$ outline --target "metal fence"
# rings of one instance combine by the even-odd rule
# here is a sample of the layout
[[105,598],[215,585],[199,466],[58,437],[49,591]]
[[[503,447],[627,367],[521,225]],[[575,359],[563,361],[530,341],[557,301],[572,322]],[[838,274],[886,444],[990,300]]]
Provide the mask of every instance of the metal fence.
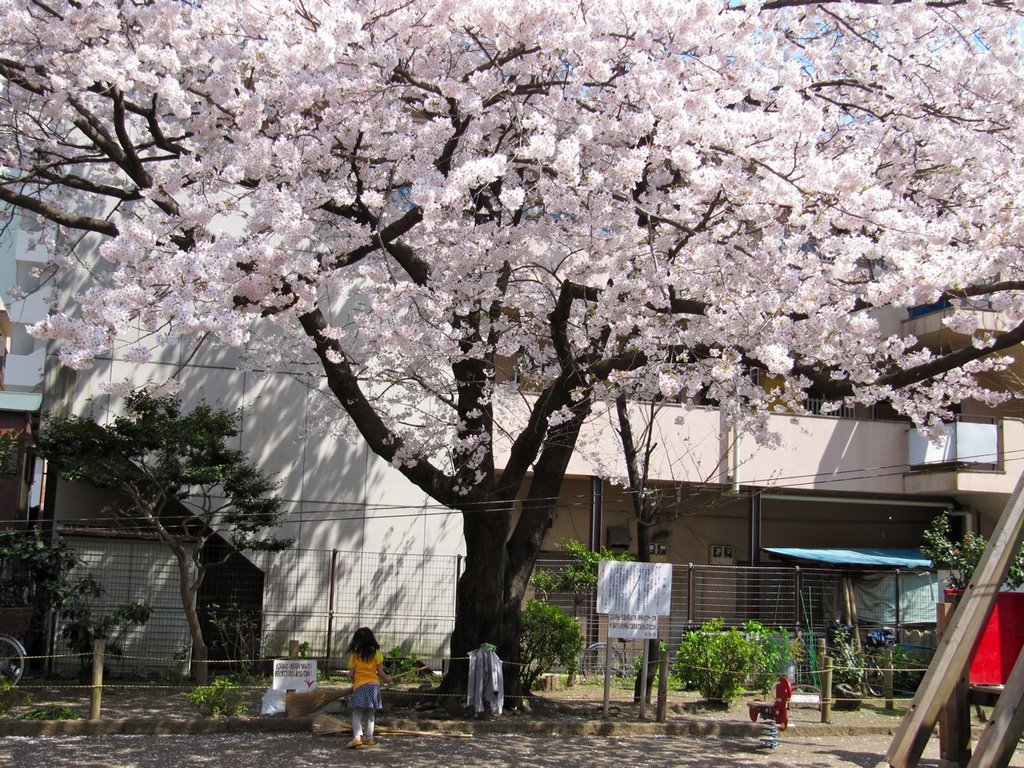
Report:
[[[454,624],[456,587],[463,559],[457,556],[370,553],[333,550],[291,550],[232,557],[227,563],[210,568],[196,601],[212,667],[243,668],[264,672],[270,659],[287,655],[292,640],[299,644],[301,655],[319,659],[329,669],[347,666],[346,646],[358,626],[372,626],[384,649],[401,648],[405,655],[413,654],[440,670]],[[128,602],[145,601],[153,612],[144,627],[132,627],[116,640],[122,655],[107,658],[111,673],[129,675],[175,674],[189,662],[191,642],[181,603],[178,566],[169,549],[159,542],[75,533],[65,538],[82,562],[71,575],[93,577],[104,591],[91,607],[97,621]],[[59,620],[52,632],[52,670],[70,674],[84,662],[69,651],[62,635],[67,620]]]
[[[756,621],[769,630],[780,629],[809,642],[826,635],[834,621],[858,623],[863,631],[882,625],[894,627],[901,643],[915,650],[914,657],[928,659],[935,644],[934,627],[938,589],[935,575],[888,571],[863,572],[793,567],[762,567],[673,564],[671,615],[660,620],[659,636],[671,652],[677,648],[686,633],[713,619],[721,619],[726,627],[741,627],[745,622]],[[535,593],[535,597],[558,605],[577,619],[584,634],[584,646],[607,641],[607,618],[596,613],[596,596],[590,591],[577,592]],[[616,641],[628,661],[642,652],[642,641]],[[537,562],[536,571],[564,569],[571,564],[569,560],[543,559]],[[866,615],[858,617],[858,604]]]
[[[333,550],[292,550],[280,553],[234,558],[210,570],[197,602],[213,666],[267,673],[267,660],[286,655],[292,640],[299,644],[300,652],[331,669],[345,666],[345,650],[355,627],[372,626],[385,650],[400,648],[403,655],[415,655],[435,670],[444,669],[456,610],[456,587],[463,561],[457,556],[370,553]],[[673,565],[671,615],[661,620],[660,636],[672,652],[686,633],[711,619],[722,619],[729,628],[754,620],[771,629],[780,628],[807,638],[823,636],[832,621],[856,613],[858,576],[845,571],[801,568],[688,565]],[[144,627],[130,627],[118,641],[124,655],[107,660],[114,675],[179,674],[187,668],[191,647],[180,596],[177,564],[168,548],[158,542],[81,533],[65,538],[83,561],[76,575],[92,575],[105,590],[93,606],[93,615],[101,618],[127,602],[146,601],[153,613]],[[927,650],[933,646],[934,601],[926,597],[910,601],[922,578],[896,572],[883,579],[875,572],[872,599],[890,607],[860,624],[893,624],[900,632],[900,640]],[[597,614],[593,592],[534,595],[562,607],[579,621],[586,645],[606,641],[607,621]],[[53,671],[68,673],[80,669],[80,657],[67,651],[60,623],[50,632]],[[560,569],[570,563],[547,558],[537,563],[537,570]],[[639,653],[641,643],[622,643],[622,649],[629,658]]]

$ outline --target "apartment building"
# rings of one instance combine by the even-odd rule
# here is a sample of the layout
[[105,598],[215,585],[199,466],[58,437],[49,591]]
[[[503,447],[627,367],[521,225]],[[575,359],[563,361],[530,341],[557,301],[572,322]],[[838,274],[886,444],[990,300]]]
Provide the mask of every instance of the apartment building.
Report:
[[[781,437],[779,447],[760,447],[752,436],[729,431],[713,406],[666,404],[658,408],[651,427],[657,447],[648,482],[657,518],[650,531],[652,559],[676,563],[761,564],[801,561],[842,564],[844,558],[810,550],[854,549],[875,551],[878,566],[887,564],[883,550],[916,549],[923,531],[940,511],[950,512],[955,529],[989,534],[996,523],[1024,467],[1024,411],[1015,399],[993,409],[979,403],[964,403],[956,421],[945,425],[943,437],[931,439],[882,406],[824,412],[821,400],[809,399],[806,414],[778,413],[771,416],[771,429]],[[544,544],[550,552],[566,537],[621,550],[636,541],[636,521],[627,491],[620,485],[597,480],[587,472],[591,460],[614,466],[620,451],[612,410],[584,436],[564,487],[560,507]],[[924,344],[953,348],[965,342],[942,324],[949,307],[938,305],[891,313],[885,320],[891,332],[914,335]],[[992,389],[1018,389],[1020,363],[987,383]],[[978,310],[980,327],[998,332],[1000,319],[996,312]],[[634,431],[649,428],[648,408],[635,408]]]
[[[38,428],[43,398],[43,379],[45,344],[28,335],[26,328],[46,315],[49,306],[47,292],[34,290],[41,284],[37,270],[46,263],[45,255],[29,246],[26,233],[21,227],[9,226],[0,232],[0,432],[12,432],[22,435],[23,447],[0,472],[0,527],[16,524],[38,513],[44,488],[42,466],[26,448],[31,442],[31,434]],[[23,297],[12,299],[10,291],[20,284],[27,291]]]

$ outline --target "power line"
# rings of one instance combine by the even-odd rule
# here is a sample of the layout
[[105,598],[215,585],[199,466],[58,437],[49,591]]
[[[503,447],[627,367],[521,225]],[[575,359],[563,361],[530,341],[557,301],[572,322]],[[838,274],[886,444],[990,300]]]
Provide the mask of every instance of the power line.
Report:
[[[343,510],[305,509],[298,513],[303,518],[311,517],[320,522],[364,521],[369,515],[378,520],[400,519],[467,514],[485,514],[491,511],[507,511],[521,505],[523,500],[485,500],[468,504],[463,508],[458,509],[439,504],[390,504],[350,501],[310,501],[299,499],[286,499],[283,505],[321,505],[348,508],[352,514],[344,514]],[[824,472],[774,476],[769,479],[747,479],[742,481],[739,493],[733,494],[731,498],[750,498],[757,494],[774,489],[785,490],[804,488],[822,488],[830,485],[907,474],[906,464],[858,468],[833,472]],[[152,525],[145,516],[110,514],[60,519],[57,523],[74,524],[118,522],[122,525],[136,525],[140,528],[153,529]],[[705,482],[657,481],[651,490],[687,488],[690,497],[722,491],[722,484]],[[578,494],[573,496],[560,495],[529,499],[530,503],[549,504],[558,507],[589,505],[591,499],[589,494]],[[1024,458],[1024,449],[1004,453],[1004,465],[1020,461]],[[185,509],[200,518],[204,513],[185,505]],[[291,518],[287,510],[278,525],[287,524]],[[632,489],[622,488],[624,494],[636,493]],[[877,503],[882,507],[886,500],[880,498]],[[808,500],[813,499],[813,494],[808,494]]]

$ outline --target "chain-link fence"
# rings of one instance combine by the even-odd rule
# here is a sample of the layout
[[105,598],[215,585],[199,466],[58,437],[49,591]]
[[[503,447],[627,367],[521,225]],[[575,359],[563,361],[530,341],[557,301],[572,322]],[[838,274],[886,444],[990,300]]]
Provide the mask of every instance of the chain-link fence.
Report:
[[[893,627],[901,644],[913,651],[912,657],[926,664],[935,646],[935,603],[940,601],[936,576],[932,573],[912,573],[897,571],[851,571],[789,567],[724,566],[687,564],[673,566],[670,616],[660,618],[659,637],[672,653],[686,634],[713,619],[721,619],[726,627],[741,627],[747,622],[758,622],[769,630],[780,630],[810,649],[817,639],[825,637],[835,621],[859,625],[862,638],[869,629],[881,626]],[[607,619],[596,612],[596,596],[591,588],[574,591],[536,593],[536,597],[558,605],[577,619],[583,632],[585,649],[607,642]],[[634,659],[642,653],[643,642],[616,640],[613,644],[625,667],[632,667]],[[569,559],[539,559],[536,571],[560,571],[574,565]]]
[[[329,671],[345,667],[347,643],[357,626],[372,626],[384,649],[415,657],[439,672],[445,667],[456,610],[456,587],[463,563],[459,556],[388,554],[334,550],[291,550],[280,553],[230,554],[224,563],[211,567],[196,600],[213,669],[268,674],[270,660],[288,655],[290,645]],[[715,618],[732,628],[754,620],[770,630],[780,629],[808,644],[825,635],[833,620],[860,624],[862,630],[879,625],[895,626],[900,641],[917,646],[916,658],[930,658],[937,587],[934,575],[876,571],[868,573],[802,568],[673,565],[671,615],[661,619],[660,638],[673,652],[686,633]],[[181,599],[179,565],[169,548],[157,541],[80,532],[64,537],[83,562],[74,575],[94,577],[104,590],[91,609],[95,621],[132,602],[146,602],[152,613],[144,626],[130,625],[111,638],[121,655],[107,657],[108,668],[114,675],[180,675],[188,669],[192,648]],[[607,640],[607,620],[597,614],[593,589],[535,595],[560,606],[580,622],[585,648]],[[86,660],[71,651],[65,638],[66,616],[50,629],[49,667],[63,675],[85,669]],[[615,642],[627,666],[641,652],[642,642]],[[541,559],[536,570],[558,570],[570,565],[567,560]],[[222,553],[206,552],[206,556],[219,559]]]
[[[210,567],[197,596],[198,612],[212,667],[265,674],[270,660],[287,655],[294,640],[302,656],[319,659],[328,671],[347,666],[346,648],[356,627],[371,626],[385,650],[399,649],[403,656],[415,655],[432,668],[441,670],[454,624],[456,586],[463,560],[457,556],[370,553],[333,550],[291,550],[280,553],[233,554],[223,563]],[[75,533],[65,538],[81,560],[72,577],[91,577],[99,583],[103,593],[91,603],[91,619],[97,623],[128,603],[145,602],[152,611],[146,624],[113,631],[106,661],[112,673],[125,675],[180,674],[191,658],[190,634],[182,606],[180,568],[170,549],[159,542]],[[88,660],[71,651],[65,636],[69,618],[60,616],[51,633],[51,671],[67,674],[84,667]],[[188,565],[188,579],[195,579],[195,567]],[[219,553],[203,552],[206,557],[219,559]]]

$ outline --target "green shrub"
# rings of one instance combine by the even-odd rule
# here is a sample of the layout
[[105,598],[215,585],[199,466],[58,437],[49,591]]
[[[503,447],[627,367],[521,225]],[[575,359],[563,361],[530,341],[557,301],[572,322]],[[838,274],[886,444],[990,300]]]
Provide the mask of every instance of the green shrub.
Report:
[[124,655],[123,638],[132,627],[141,627],[147,623],[153,611],[146,602],[139,602],[117,605],[111,614],[97,618],[93,615],[91,607],[92,599],[102,596],[103,588],[96,584],[97,590],[93,595],[82,595],[74,600],[64,609],[65,623],[61,633],[71,651],[80,655],[80,667],[83,672],[91,663],[91,656],[94,640],[101,639],[106,641],[104,652],[109,657],[120,657]]
[[54,705],[23,714],[19,719],[25,721],[77,720],[85,719],[85,716],[68,706]]
[[0,674],[0,715],[5,715],[13,708],[25,703],[29,700],[29,696],[9,681],[6,676]]
[[388,650],[384,655],[384,663],[389,675],[405,675],[410,674],[414,671],[422,668],[418,655],[410,650],[408,646],[404,645],[399,645]]
[[212,717],[224,717],[245,714],[246,708],[241,702],[242,690],[240,686],[229,678],[222,677],[214,679],[210,685],[197,687],[187,695],[190,703],[205,714]]
[[928,663],[909,656],[907,650],[897,644],[892,650],[893,682],[894,691],[898,694],[911,694],[916,692],[923,678]]
[[724,620],[714,619],[703,624],[699,630],[686,633],[677,652],[674,666],[677,676],[685,687],[696,689],[706,701],[728,703],[737,697],[749,676],[756,672],[759,658],[759,644],[749,639],[738,629],[724,630]]
[[520,669],[520,682],[524,691],[530,691],[542,675],[559,665],[572,672],[576,668],[582,637],[576,621],[560,607],[535,600],[529,600],[522,614],[520,649],[522,665]]
[[773,687],[779,676],[787,674],[788,668],[798,663],[802,648],[801,643],[783,628],[769,629],[755,621],[748,621],[743,625],[742,632],[751,644],[752,675],[749,681],[753,689],[766,692]]

